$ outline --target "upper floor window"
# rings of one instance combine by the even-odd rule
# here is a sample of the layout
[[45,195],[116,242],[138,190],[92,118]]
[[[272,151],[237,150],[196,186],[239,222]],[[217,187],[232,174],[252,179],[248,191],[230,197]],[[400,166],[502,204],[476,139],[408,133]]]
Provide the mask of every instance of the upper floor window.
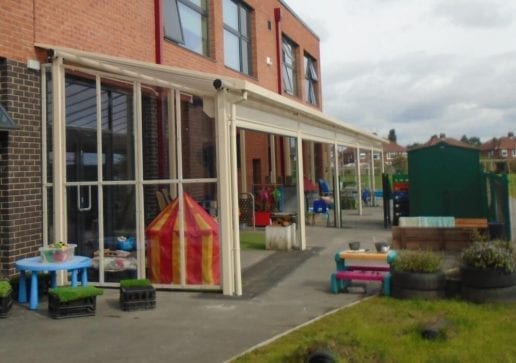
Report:
[[186,48],[200,54],[209,56],[208,21],[208,13],[207,6],[208,0],[164,0],[163,4],[164,14],[164,31],[165,37],[182,45]]
[[291,95],[298,95],[297,74],[296,70],[297,64],[296,54],[297,46],[290,40],[284,36],[282,40],[282,46],[283,74],[282,72],[284,92]]
[[317,88],[318,78],[316,69],[315,60],[310,56],[305,54],[304,59],[304,75],[305,81],[304,94],[304,98],[308,103],[316,105],[317,103]]
[[251,38],[249,30],[250,18],[251,11],[246,5],[239,1],[231,0],[224,0],[223,5],[224,35],[224,61],[226,66],[243,73],[250,75],[252,71],[251,62]]

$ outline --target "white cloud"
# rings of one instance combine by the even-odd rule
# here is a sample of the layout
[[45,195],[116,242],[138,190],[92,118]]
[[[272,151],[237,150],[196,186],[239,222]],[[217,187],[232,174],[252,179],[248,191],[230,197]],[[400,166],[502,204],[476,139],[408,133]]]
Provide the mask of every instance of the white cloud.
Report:
[[513,22],[515,10],[509,1],[503,0],[442,0],[436,4],[434,10],[435,14],[445,19],[458,26],[465,27],[480,28],[505,27],[509,25]]
[[400,143],[424,142],[433,134],[444,132],[449,136],[459,138],[464,134],[479,137],[484,140],[514,131],[516,106],[516,22],[511,20],[516,16],[516,4],[505,0],[429,0],[425,1],[377,0],[318,0],[317,5],[305,0],[286,0],[289,4],[313,30],[323,29],[324,34],[321,38],[321,57],[324,112],[385,137],[390,129],[395,128]]

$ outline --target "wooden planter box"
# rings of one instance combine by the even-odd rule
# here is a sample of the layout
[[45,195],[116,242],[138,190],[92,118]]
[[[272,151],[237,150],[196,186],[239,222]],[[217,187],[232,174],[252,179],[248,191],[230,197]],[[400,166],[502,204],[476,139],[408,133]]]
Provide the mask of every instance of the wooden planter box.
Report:
[[77,317],[90,316],[95,315],[96,309],[96,296],[88,297],[66,302],[61,302],[57,296],[53,294],[48,294],[48,310],[51,317],[57,319]]
[[4,297],[0,297],[0,318],[6,318],[8,313],[12,307],[13,301],[12,294],[13,296],[13,292],[12,289],[8,295]]
[[120,286],[120,305],[121,309],[125,311],[140,310],[151,309],[155,308],[156,304],[156,294],[154,286],[132,287],[124,287]]

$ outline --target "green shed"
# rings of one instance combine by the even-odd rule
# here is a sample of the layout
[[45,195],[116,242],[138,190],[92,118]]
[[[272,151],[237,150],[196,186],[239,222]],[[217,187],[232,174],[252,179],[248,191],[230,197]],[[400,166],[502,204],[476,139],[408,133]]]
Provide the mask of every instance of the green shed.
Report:
[[462,218],[487,218],[485,193],[482,183],[481,171],[479,159],[480,150],[459,141],[441,136],[431,140],[426,144],[408,151],[409,187],[409,208],[411,216],[450,216]]

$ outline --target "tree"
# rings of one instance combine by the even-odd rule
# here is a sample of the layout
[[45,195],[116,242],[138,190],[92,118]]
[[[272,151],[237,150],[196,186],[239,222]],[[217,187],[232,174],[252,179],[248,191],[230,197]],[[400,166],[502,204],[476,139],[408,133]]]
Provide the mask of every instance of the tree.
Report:
[[464,134],[460,140],[460,141],[473,146],[481,146],[481,142],[479,138],[480,137],[469,137],[469,138],[465,135]]
[[389,129],[388,139],[391,143],[395,143],[397,142],[397,138],[396,134],[395,129],[391,129],[390,131]]
[[408,171],[408,165],[407,158],[401,155],[396,155],[392,161],[392,166],[394,170],[395,173],[407,173]]

